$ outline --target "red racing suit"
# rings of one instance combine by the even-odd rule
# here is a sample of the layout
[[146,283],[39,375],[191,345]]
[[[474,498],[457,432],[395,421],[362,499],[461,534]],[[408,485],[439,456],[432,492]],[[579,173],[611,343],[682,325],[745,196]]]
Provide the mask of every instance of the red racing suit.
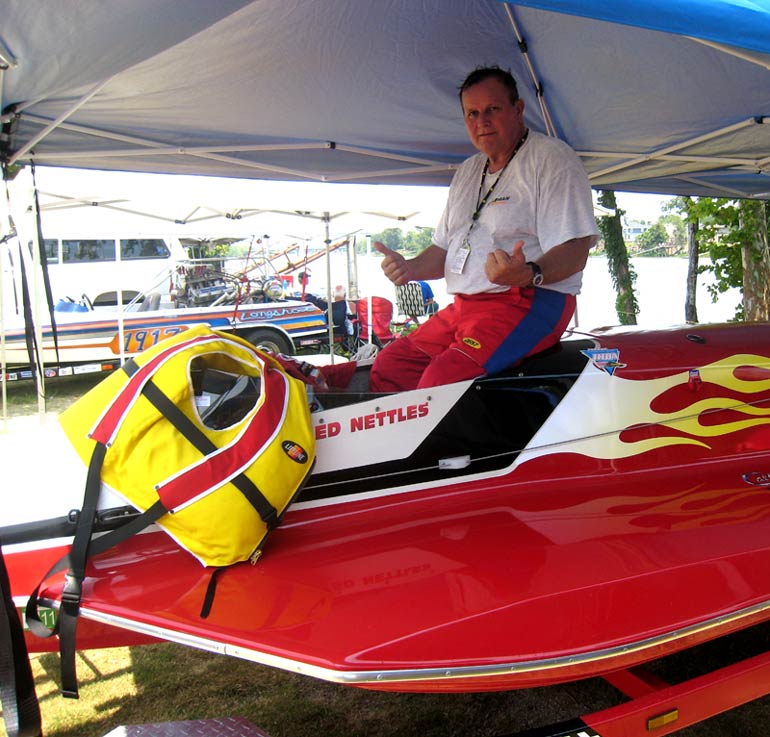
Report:
[[410,334],[394,341],[379,353],[370,373],[370,390],[377,392],[395,392],[446,384],[496,373],[557,343],[575,311],[576,296],[542,288],[524,287],[503,292],[468,295],[456,294],[453,303],[441,310]]

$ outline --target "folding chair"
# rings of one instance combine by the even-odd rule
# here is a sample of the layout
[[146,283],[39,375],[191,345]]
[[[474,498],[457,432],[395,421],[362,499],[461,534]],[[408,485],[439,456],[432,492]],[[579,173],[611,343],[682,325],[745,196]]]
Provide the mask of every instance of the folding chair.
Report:
[[396,287],[396,305],[398,313],[407,316],[416,323],[420,322],[416,319],[426,315],[425,304],[421,285],[417,282],[411,282]]
[[[386,298],[374,296],[372,300],[371,321],[372,335],[371,342],[381,348],[396,339],[397,335],[392,332],[390,328],[393,317],[393,303]],[[362,298],[357,301],[356,307],[358,320],[360,327],[360,338],[362,342],[369,342],[369,330],[370,326],[369,309],[369,298]]]

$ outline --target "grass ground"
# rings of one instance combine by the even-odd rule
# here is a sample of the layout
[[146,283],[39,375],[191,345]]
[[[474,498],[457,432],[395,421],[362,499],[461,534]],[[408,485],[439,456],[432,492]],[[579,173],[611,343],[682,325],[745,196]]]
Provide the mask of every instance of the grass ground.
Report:
[[[168,643],[139,647],[110,649],[77,654],[81,695],[79,700],[63,699],[59,694],[58,654],[33,655],[33,666],[46,737],[102,737],[120,726],[227,717],[243,717],[274,737],[493,737],[565,720],[619,703],[618,692],[599,679],[523,691],[470,694],[395,694],[374,692],[338,685]],[[682,737],[766,737],[770,723],[770,698],[765,698],[676,733]],[[720,653],[706,653],[695,661],[679,655],[653,669],[656,674],[672,682],[699,674],[703,667],[724,656],[727,649],[755,648],[757,638],[766,642],[769,632],[766,625],[741,635],[726,648],[718,644],[703,647]]]
[[[46,411],[52,413],[58,413],[62,411],[78,398],[104,378],[105,374],[88,374],[83,376],[65,377],[46,381],[44,385]],[[17,382],[9,383],[6,390],[6,404],[5,409],[8,417],[12,417],[37,414],[39,405],[38,400],[38,391],[35,383],[29,379]]]
[[[437,695],[377,693],[329,683],[171,644],[131,647],[79,653],[78,668],[82,692],[78,702],[58,696],[58,655],[48,654],[34,657],[33,664],[46,737],[101,737],[118,726],[230,716],[245,717],[273,737],[318,737],[322,735],[353,737],[486,737],[503,734],[548,719],[541,711],[545,700],[533,701],[531,692],[517,693]],[[549,711],[574,715],[588,694],[585,685],[574,684],[552,690],[548,697]]]

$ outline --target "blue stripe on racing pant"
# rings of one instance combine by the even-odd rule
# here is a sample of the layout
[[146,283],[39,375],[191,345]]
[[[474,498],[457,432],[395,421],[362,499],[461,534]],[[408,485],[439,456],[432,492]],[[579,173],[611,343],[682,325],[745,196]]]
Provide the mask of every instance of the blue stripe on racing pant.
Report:
[[500,345],[483,366],[487,374],[495,374],[518,362],[530,354],[537,345],[556,330],[563,318],[568,295],[544,288],[535,288],[535,295],[528,313]]

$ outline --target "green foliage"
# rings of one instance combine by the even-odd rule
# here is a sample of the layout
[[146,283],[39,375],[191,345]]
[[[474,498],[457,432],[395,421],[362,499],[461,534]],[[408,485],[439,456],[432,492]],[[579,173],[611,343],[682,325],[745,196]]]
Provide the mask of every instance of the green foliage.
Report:
[[[325,682],[307,676],[285,672],[243,660],[166,643],[141,647],[78,651],[78,668],[81,687],[80,700],[60,698],[58,654],[49,653],[33,658],[33,670],[42,713],[43,733],[48,737],[94,737],[127,733],[120,725],[141,725],[236,716],[246,719],[274,737],[317,737],[321,735],[343,735],[347,737],[443,737],[486,737],[574,716],[575,704],[612,706],[615,702],[590,680],[549,687],[546,708],[542,693],[524,693],[512,700],[509,692],[469,693],[385,693]],[[172,733],[172,725],[143,729],[144,733]]]
[[[433,229],[422,228],[404,233],[400,228],[390,228],[378,233],[371,235],[372,242],[377,241],[381,242],[390,249],[397,251],[401,253],[408,258],[415,256],[430,246],[432,242],[433,233]],[[364,252],[365,246],[362,241],[359,251]]]
[[392,250],[403,250],[404,235],[402,230],[398,228],[389,228],[379,233],[371,236],[372,242],[379,241]]
[[659,220],[638,236],[636,240],[636,245],[639,250],[638,255],[653,256],[665,256],[665,251],[662,247],[668,240],[668,233],[663,223]]
[[[708,288],[712,299],[715,303],[721,294],[732,288],[744,289],[744,258],[752,259],[757,270],[766,270],[766,245],[757,245],[767,231],[767,224],[770,219],[770,204],[749,200],[701,197],[697,198],[674,198],[669,209],[678,209],[689,220],[696,218],[699,222],[699,252],[707,255],[712,263],[701,266],[699,270],[713,272],[715,283]],[[736,319],[744,319],[744,305],[748,298],[758,296],[744,294],[744,299],[736,314]]]
[[405,250],[416,255],[432,245],[434,229],[423,228],[418,230],[408,232],[405,239]]
[[[699,244],[699,252],[708,256],[711,263],[699,267],[699,273],[708,272],[713,273],[715,282],[707,288],[714,303],[720,295],[732,288],[743,288],[743,272],[741,246],[745,239],[740,223],[740,201],[723,198],[710,198],[706,197],[690,198],[676,197],[669,205],[669,209],[677,209],[682,212],[687,220],[697,219],[699,224],[698,240]],[[736,318],[741,320],[743,308],[739,307]]]
[[[666,226],[673,226],[673,233],[670,239],[677,247],[685,248],[687,244],[687,229],[686,224],[681,216],[670,211],[668,214],[661,216],[658,222]],[[668,233],[669,228],[666,228]]]
[[[209,250],[207,257],[223,257],[227,256],[233,258],[246,258],[249,254],[254,255],[255,251],[255,247],[250,245],[249,241],[241,241],[228,246],[225,244],[218,244]],[[256,246],[257,250],[260,246]]]
[[600,191],[598,202],[602,206],[615,211],[615,216],[603,216],[598,219],[598,224],[608,262],[608,267],[613,285],[616,291],[616,311],[620,324],[636,324],[636,317],[639,308],[634,292],[635,273],[629,262],[628,253],[623,237],[621,220],[624,213],[617,205],[614,192],[608,190]]
[[234,257],[241,257],[246,256],[250,249],[254,252],[258,252],[261,246],[246,239],[238,241],[232,238],[212,238],[196,240],[192,239],[182,241],[190,258],[195,259]]

